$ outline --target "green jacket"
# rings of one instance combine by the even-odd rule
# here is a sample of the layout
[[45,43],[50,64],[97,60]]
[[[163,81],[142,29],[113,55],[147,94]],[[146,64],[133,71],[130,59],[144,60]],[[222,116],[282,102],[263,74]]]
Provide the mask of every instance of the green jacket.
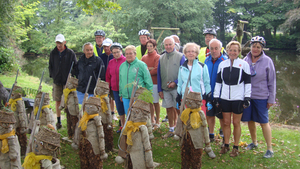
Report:
[[151,91],[152,91],[153,87],[153,84],[150,73],[148,70],[147,65],[143,62],[135,58],[135,59],[133,62],[129,63],[126,61],[123,63],[121,65],[119,69],[119,96],[125,98],[130,99],[133,85],[129,85],[127,84],[132,84],[132,82],[134,82],[136,74],[137,68],[139,68],[138,73],[137,80],[139,77],[139,83],[138,85],[146,88]]
[[[136,47],[136,56],[140,61],[142,57],[143,56],[141,50],[141,45],[140,45]],[[146,55],[148,51],[147,49],[144,55]]]

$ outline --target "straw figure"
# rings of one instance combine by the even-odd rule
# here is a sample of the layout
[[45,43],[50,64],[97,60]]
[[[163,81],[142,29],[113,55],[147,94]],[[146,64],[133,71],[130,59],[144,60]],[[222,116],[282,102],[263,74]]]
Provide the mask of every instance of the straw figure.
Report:
[[11,97],[9,100],[10,109],[14,112],[14,114],[16,121],[15,125],[16,134],[18,137],[19,142],[21,147],[21,153],[22,157],[26,153],[27,139],[26,135],[28,128],[28,122],[25,107],[24,100],[23,102],[22,97],[23,91],[21,87],[15,85],[13,89]]
[[201,168],[201,163],[203,148],[203,140],[205,140],[205,151],[214,156],[215,156],[211,148],[209,140],[209,136],[207,128],[207,123],[206,118],[204,113],[201,109],[202,103],[201,93],[197,92],[189,92],[186,98],[186,102],[185,104],[187,108],[183,111],[180,117],[182,124],[183,129],[181,143],[181,161],[182,159],[181,168]]
[[[153,161],[151,143],[150,145],[148,130],[146,126],[147,121],[149,117],[150,111],[150,104],[144,101],[138,99],[133,105],[129,120],[126,124],[123,134],[127,136],[126,142],[127,146],[127,151],[128,153],[126,159],[126,163],[125,168],[131,169],[131,168],[135,169],[139,169],[154,168],[154,164]],[[116,162],[120,164],[124,162],[124,159],[120,156],[116,156]]]
[[99,78],[99,81],[96,86],[94,90],[94,95],[99,98],[100,98],[101,102],[101,110],[103,110],[98,113],[100,114],[103,127],[105,141],[106,152],[114,150],[113,149],[113,135],[112,118],[110,106],[110,103],[108,95],[109,93],[109,83],[102,81]]
[[35,135],[35,140],[33,141],[32,148],[32,152],[29,152],[25,157],[23,165],[24,169],[61,169],[60,163],[59,159],[55,158],[57,153],[58,153],[61,146],[60,145],[60,139],[61,135],[55,130],[44,127],[41,127],[39,131]]
[[103,128],[101,120],[101,116],[99,116],[99,111],[100,113],[101,109],[100,99],[96,97],[90,97],[84,105],[84,114],[79,123],[79,127],[81,127],[82,135],[79,145],[79,152],[81,167],[81,169],[101,169],[103,168],[103,164],[102,160],[107,159],[108,155],[105,151],[105,144]]
[[14,124],[16,123],[16,120],[13,112],[8,112],[1,110],[0,111],[0,145],[1,149],[0,154],[0,168],[3,169],[12,169],[10,168],[17,169],[21,169],[20,148],[18,138],[15,134]]
[[67,83],[65,88],[63,91],[64,100],[60,103],[65,103],[60,105],[60,109],[62,110],[63,109],[67,116],[67,125],[68,135],[70,139],[72,139],[75,133],[76,124],[78,121],[79,109],[77,93],[76,89],[78,85],[78,79],[74,78],[75,77],[70,76]]

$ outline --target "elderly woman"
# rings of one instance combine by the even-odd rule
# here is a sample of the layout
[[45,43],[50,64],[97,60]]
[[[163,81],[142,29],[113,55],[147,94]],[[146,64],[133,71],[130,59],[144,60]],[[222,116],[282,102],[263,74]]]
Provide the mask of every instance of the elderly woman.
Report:
[[153,83],[149,72],[145,63],[141,61],[136,58],[136,48],[132,45],[130,45],[125,48],[125,54],[126,60],[125,62],[121,64],[119,71],[119,93],[120,99],[123,103],[123,104],[126,116],[129,106],[130,99],[132,91],[133,85],[131,85],[134,81],[138,69],[138,74],[137,79],[139,79],[139,81],[138,85],[152,91],[153,87]]
[[[187,60],[180,66],[178,76],[178,85],[177,89],[178,95],[182,97],[183,98],[185,91],[186,87],[188,87],[190,91],[201,93],[202,100],[203,98],[207,99],[208,98],[209,99],[207,103],[209,108],[211,108],[210,96],[209,97],[206,95],[210,95],[211,92],[210,79],[208,70],[206,65],[197,61],[199,60],[195,58],[199,55],[200,46],[194,43],[188,43],[184,46],[183,50],[185,57],[186,55]],[[204,131],[206,147],[209,147],[205,149],[205,150],[211,158],[215,158],[215,155],[211,149],[209,149],[210,147],[210,141],[207,127],[205,127]],[[190,76],[189,83],[188,81],[189,75]]]
[[119,93],[119,69],[121,64],[126,61],[126,58],[123,56],[122,51],[122,45],[118,43],[113,43],[110,48],[114,58],[113,59],[109,61],[107,68],[106,75],[106,82],[108,82],[110,86],[110,88],[113,92],[113,93],[115,100],[117,110],[120,117],[120,119],[121,123],[120,128],[117,132],[120,132],[125,122],[125,113],[123,104],[120,100]]
[[271,129],[269,123],[268,113],[268,109],[275,103],[276,91],[276,75],[274,65],[271,58],[266,55],[263,50],[263,46],[264,48],[266,44],[264,37],[256,36],[251,39],[251,50],[244,59],[250,66],[251,76],[251,106],[244,110],[242,121],[248,121],[248,126],[251,136],[253,142],[247,146],[247,149],[252,149],[257,148],[258,143],[257,142],[256,131],[256,127],[255,122],[260,123],[267,146],[267,151],[263,157],[268,158],[273,157],[273,153],[271,141],[272,139]]
[[[154,130],[155,129],[160,127],[159,118],[160,120],[160,112],[159,97],[157,89],[157,70],[158,64],[160,57],[161,56],[157,53],[156,48],[157,45],[156,40],[152,39],[151,39],[147,41],[146,45],[148,52],[147,54],[142,57],[141,61],[145,62],[147,64],[149,72],[150,72],[153,83],[153,99],[154,97],[153,105],[150,106],[151,117],[151,121],[154,126]],[[155,121],[154,114],[154,110],[155,109],[156,115],[156,119]],[[153,107],[154,104],[154,109]]]
[[[251,83],[250,68],[248,63],[238,57],[241,51],[241,46],[239,42],[235,41],[232,41],[227,45],[226,50],[228,51],[229,59],[224,61],[219,64],[216,82],[214,93],[214,103],[217,107],[221,106],[224,122],[224,128],[223,130],[225,143],[220,152],[220,154],[224,154],[230,150],[229,145],[229,140],[231,133],[231,119],[233,115],[233,124],[234,128],[233,132],[234,138],[234,145],[232,151],[230,154],[231,157],[239,156],[238,147],[241,134],[241,128],[240,123],[243,111],[243,108],[250,106]],[[220,106],[218,100],[220,97]]]

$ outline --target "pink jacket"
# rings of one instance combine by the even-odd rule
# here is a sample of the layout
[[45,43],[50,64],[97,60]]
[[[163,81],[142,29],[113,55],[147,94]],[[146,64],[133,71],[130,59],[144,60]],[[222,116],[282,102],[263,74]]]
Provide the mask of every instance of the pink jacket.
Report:
[[111,90],[115,91],[119,91],[119,68],[122,63],[126,61],[126,59],[122,54],[121,57],[117,59],[113,58],[113,59],[109,61],[108,66],[106,72],[106,82],[108,82],[111,89]]

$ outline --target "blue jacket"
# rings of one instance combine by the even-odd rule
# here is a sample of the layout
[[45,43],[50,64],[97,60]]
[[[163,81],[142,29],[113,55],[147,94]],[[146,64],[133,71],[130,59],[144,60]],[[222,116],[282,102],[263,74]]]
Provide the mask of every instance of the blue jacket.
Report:
[[[190,81],[188,84],[188,87],[192,86],[192,90],[195,92],[200,92],[202,96],[204,96],[209,93],[211,92],[210,80],[208,71],[207,66],[202,63],[198,62],[198,58],[193,61],[192,71]],[[182,94],[182,98],[183,96],[185,91],[186,85],[189,75],[190,71],[187,64],[188,62],[188,60],[187,60],[180,66],[178,76],[178,85],[177,90],[178,94]]]
[[206,58],[204,63],[206,64],[204,65],[207,65],[208,70],[210,78],[210,82],[212,95],[211,94],[212,98],[210,99],[213,99],[213,94],[216,82],[218,67],[221,62],[228,59],[226,55],[225,57],[223,54],[214,62],[216,63],[213,63],[212,58],[212,56],[210,55]]

